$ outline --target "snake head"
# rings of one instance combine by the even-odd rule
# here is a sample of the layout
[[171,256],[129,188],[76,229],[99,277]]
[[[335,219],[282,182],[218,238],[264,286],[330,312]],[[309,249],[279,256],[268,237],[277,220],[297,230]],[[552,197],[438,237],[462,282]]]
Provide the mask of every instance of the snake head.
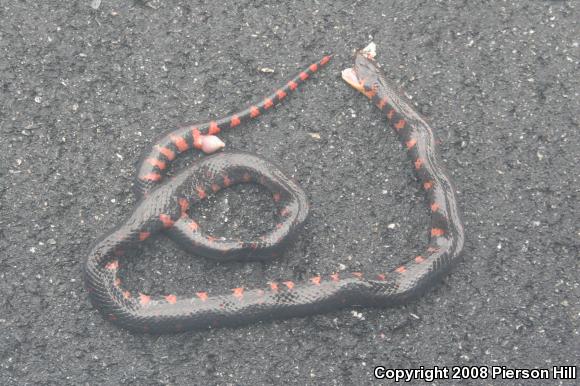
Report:
[[371,98],[375,95],[379,84],[380,71],[374,59],[376,55],[376,46],[374,43],[370,43],[367,47],[357,51],[355,55],[355,63],[353,67],[342,70],[342,77],[347,83],[360,92]]

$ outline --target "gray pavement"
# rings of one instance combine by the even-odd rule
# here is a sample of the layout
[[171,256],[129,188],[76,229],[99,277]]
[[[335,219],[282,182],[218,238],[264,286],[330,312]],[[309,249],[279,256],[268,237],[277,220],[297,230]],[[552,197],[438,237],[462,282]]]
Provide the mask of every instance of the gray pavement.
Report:
[[[494,366],[551,368],[556,365],[578,365],[580,344],[579,110],[579,3],[575,1],[411,1],[221,2],[153,1],[100,2],[46,2],[2,0],[0,12],[0,384],[247,384],[373,384],[373,367]],[[340,79],[340,70],[351,64],[351,54],[372,40],[377,44],[378,58],[389,78],[402,88],[437,130],[441,154],[456,184],[468,236],[464,259],[443,282],[416,302],[398,308],[346,310],[310,317],[160,337],[127,333],[103,320],[90,304],[82,285],[81,262],[92,242],[134,209],[133,178],[140,153],[157,134],[182,122],[220,117],[274,90],[301,67],[332,51],[335,59],[285,103],[257,121],[220,135],[229,150],[251,151],[273,161],[301,184],[313,205],[306,228],[282,257],[270,263],[216,264],[187,255],[163,237],[151,241],[143,251],[121,263],[126,285],[156,294],[225,290],[235,284],[253,285],[281,278],[294,280],[343,269],[372,272],[379,267],[394,267],[404,258],[425,248],[428,213],[404,152],[376,109]],[[272,205],[263,190],[238,186],[218,196],[196,214],[203,225],[220,234],[241,235],[269,228]],[[174,170],[186,167],[200,155],[190,154]],[[519,379],[505,384],[532,384]],[[465,383],[496,383],[491,379]]]

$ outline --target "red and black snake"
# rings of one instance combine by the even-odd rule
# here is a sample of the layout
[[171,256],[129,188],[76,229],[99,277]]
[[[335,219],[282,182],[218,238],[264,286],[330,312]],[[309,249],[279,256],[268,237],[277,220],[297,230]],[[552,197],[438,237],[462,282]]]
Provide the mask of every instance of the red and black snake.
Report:
[[[287,281],[271,282],[261,289],[234,288],[220,293],[198,292],[192,296],[169,295],[156,297],[141,293],[131,293],[123,288],[118,277],[118,259],[126,249],[133,248],[154,233],[163,231],[187,250],[216,259],[267,258],[301,226],[308,212],[307,196],[296,184],[270,163],[248,153],[222,153],[204,158],[171,179],[162,183],[164,171],[177,154],[192,148],[213,151],[223,146],[213,136],[223,129],[234,127],[261,114],[283,100],[294,89],[330,60],[329,56],[310,66],[269,97],[241,112],[220,120],[198,125],[185,125],[167,133],[147,152],[140,164],[137,185],[142,198],[129,218],[93,246],[84,263],[85,285],[94,306],[109,320],[131,330],[158,333],[210,327],[235,326],[259,320],[288,318],[333,310],[347,306],[384,306],[404,303],[420,294],[453,265],[463,249],[464,234],[453,187],[437,156],[433,132],[429,125],[388,85],[370,54],[362,50],[356,54],[354,67],[343,71],[343,79],[370,98],[385,113],[388,120],[399,136],[413,162],[414,169],[426,194],[431,217],[429,246],[423,255],[413,257],[390,273],[379,269],[372,275],[355,272],[314,276],[302,282]],[[215,238],[204,233],[196,222],[188,216],[188,208],[215,192],[234,184],[252,182],[265,186],[278,204],[280,222],[270,233],[249,241]]]

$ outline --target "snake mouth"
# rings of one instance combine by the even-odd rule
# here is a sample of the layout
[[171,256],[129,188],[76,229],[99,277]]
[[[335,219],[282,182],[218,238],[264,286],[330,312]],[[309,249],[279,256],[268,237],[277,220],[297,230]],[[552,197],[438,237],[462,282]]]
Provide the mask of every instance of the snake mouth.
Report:
[[362,83],[359,79],[354,68],[347,68],[342,71],[341,76],[342,74],[342,79],[347,82],[350,86],[361,92],[364,92],[364,88]]
[[372,42],[364,48],[356,52],[355,57],[355,63],[354,67],[344,69],[341,74],[344,81],[357,90],[362,93],[366,93],[365,84],[366,80],[367,80],[363,74],[370,72],[365,68],[372,68],[375,66],[374,61],[376,54],[376,45]]

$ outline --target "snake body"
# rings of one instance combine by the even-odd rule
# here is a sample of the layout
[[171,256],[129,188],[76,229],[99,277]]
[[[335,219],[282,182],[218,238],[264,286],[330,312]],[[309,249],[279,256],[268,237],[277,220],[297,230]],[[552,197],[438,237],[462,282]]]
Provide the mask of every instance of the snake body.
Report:
[[[304,192],[271,163],[246,153],[224,153],[204,158],[170,180],[161,183],[166,167],[178,154],[191,148],[200,148],[200,135],[219,133],[221,129],[234,127],[247,120],[258,116],[278,103],[321,66],[328,62],[329,56],[310,66],[269,97],[241,112],[220,120],[200,125],[186,125],[165,134],[144,156],[139,168],[137,187],[142,199],[128,219],[95,244],[84,262],[85,283],[92,303],[109,320],[131,330],[158,333],[212,327],[235,326],[260,320],[289,318],[328,311],[350,306],[384,306],[404,303],[419,295],[452,266],[462,252],[464,235],[453,186],[438,158],[432,129],[388,84],[371,57],[360,51],[356,55],[354,68],[343,71],[343,79],[367,96],[382,110],[407,150],[418,178],[426,194],[431,216],[429,245],[422,255],[413,257],[390,273],[379,269],[371,275],[358,272],[318,275],[299,282],[290,281],[270,282],[262,288],[252,289],[237,287],[222,293],[197,292],[194,296],[169,295],[156,297],[141,293],[134,294],[123,289],[118,274],[118,258],[125,250],[133,248],[154,233],[163,231],[187,250],[216,259],[265,258],[271,255],[300,228],[308,213],[308,204]],[[262,184],[271,192],[280,209],[280,223],[270,233],[251,241],[219,239],[206,235],[187,213],[189,206],[203,200],[207,195],[234,184],[246,182]]]

